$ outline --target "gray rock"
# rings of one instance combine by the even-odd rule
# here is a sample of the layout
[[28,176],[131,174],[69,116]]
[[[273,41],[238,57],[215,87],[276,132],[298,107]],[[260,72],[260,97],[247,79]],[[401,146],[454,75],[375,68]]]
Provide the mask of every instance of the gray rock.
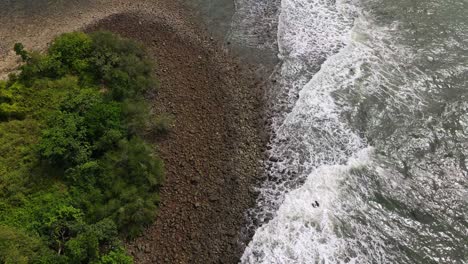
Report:
[[273,156],[269,158],[269,161],[273,162],[277,162],[280,160],[276,157]]
[[216,195],[210,195],[209,200],[211,202],[215,202],[219,200],[219,197]]

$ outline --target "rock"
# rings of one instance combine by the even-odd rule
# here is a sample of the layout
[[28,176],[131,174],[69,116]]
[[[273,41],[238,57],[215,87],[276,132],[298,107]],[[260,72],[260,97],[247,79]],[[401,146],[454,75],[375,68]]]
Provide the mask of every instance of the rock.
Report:
[[190,182],[195,185],[197,185],[200,181],[200,177],[199,176],[195,176],[191,178]]
[[190,240],[194,240],[196,237],[197,236],[193,233],[189,233],[191,234],[189,236]]
[[137,249],[140,251],[143,251],[145,247],[143,244],[138,243],[137,245]]
[[276,157],[273,156],[269,158],[269,161],[273,162],[277,162],[280,160]]
[[209,200],[211,202],[215,202],[219,200],[219,197],[216,195],[210,195]]
[[147,244],[144,249],[145,254],[146,253],[150,253],[151,251],[151,249],[149,245]]

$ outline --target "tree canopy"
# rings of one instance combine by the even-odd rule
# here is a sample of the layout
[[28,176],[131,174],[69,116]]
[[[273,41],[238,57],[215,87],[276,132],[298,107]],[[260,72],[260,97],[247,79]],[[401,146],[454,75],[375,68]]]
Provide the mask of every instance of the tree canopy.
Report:
[[149,129],[161,126],[150,121],[165,119],[152,116],[144,96],[156,85],[152,75],[152,65],[141,45],[108,32],[98,32],[90,34],[75,32],[61,35],[54,40],[45,54],[26,51],[21,43],[17,43],[13,49],[24,62],[17,74],[13,74],[5,81],[0,83],[0,176],[0,263],[133,263],[132,258],[122,249],[120,238],[125,237],[135,237],[155,218],[159,201],[158,191],[164,175],[163,164],[156,154],[154,147],[146,142],[144,136]]

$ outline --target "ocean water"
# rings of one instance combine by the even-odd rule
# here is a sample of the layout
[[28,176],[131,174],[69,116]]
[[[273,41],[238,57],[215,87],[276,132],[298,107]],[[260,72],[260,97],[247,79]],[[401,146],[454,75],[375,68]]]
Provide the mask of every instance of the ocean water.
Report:
[[[280,62],[272,76],[275,80],[271,126],[274,134],[269,144],[269,160],[265,161],[268,178],[258,189],[260,193],[256,207],[249,212],[254,235],[240,260],[244,263],[468,263],[468,172],[467,168],[468,136],[468,0],[309,0],[243,1],[237,8],[238,16],[253,21],[261,19],[263,10],[276,10],[272,16],[261,23],[254,23],[243,32],[233,27],[240,39],[251,45],[255,43],[247,32],[266,30],[265,24],[276,26],[274,39]],[[316,200],[320,207],[312,206]]]

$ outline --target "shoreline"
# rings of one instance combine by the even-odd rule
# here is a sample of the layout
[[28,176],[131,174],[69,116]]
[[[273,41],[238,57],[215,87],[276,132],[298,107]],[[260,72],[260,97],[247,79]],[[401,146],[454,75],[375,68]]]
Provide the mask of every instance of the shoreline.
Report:
[[[124,1],[114,1],[103,9],[96,8],[107,3],[102,0],[78,11],[79,15],[65,21],[67,10],[54,17],[45,17],[38,21],[11,19],[16,26],[25,29],[9,35],[4,30],[0,30],[0,47],[5,47],[15,42],[23,42],[28,49],[43,50],[55,35],[68,31],[105,29],[142,42],[146,47],[150,57],[156,60],[155,74],[159,83],[157,92],[152,99],[154,112],[172,114],[175,118],[174,127],[167,137],[153,141],[166,166],[166,180],[160,192],[161,203],[156,220],[138,239],[126,243],[127,251],[135,257],[135,263],[237,263],[251,235],[246,232],[246,210],[254,206],[256,195],[253,190],[263,173],[261,162],[266,138],[263,127],[263,95],[262,84],[254,70],[228,55],[225,50],[200,27],[180,3],[167,0],[154,3],[139,1],[128,3]],[[15,57],[10,53],[4,54],[1,49],[0,77],[4,75],[18,65]],[[40,31],[31,29],[38,29],[48,21],[48,27]]]

